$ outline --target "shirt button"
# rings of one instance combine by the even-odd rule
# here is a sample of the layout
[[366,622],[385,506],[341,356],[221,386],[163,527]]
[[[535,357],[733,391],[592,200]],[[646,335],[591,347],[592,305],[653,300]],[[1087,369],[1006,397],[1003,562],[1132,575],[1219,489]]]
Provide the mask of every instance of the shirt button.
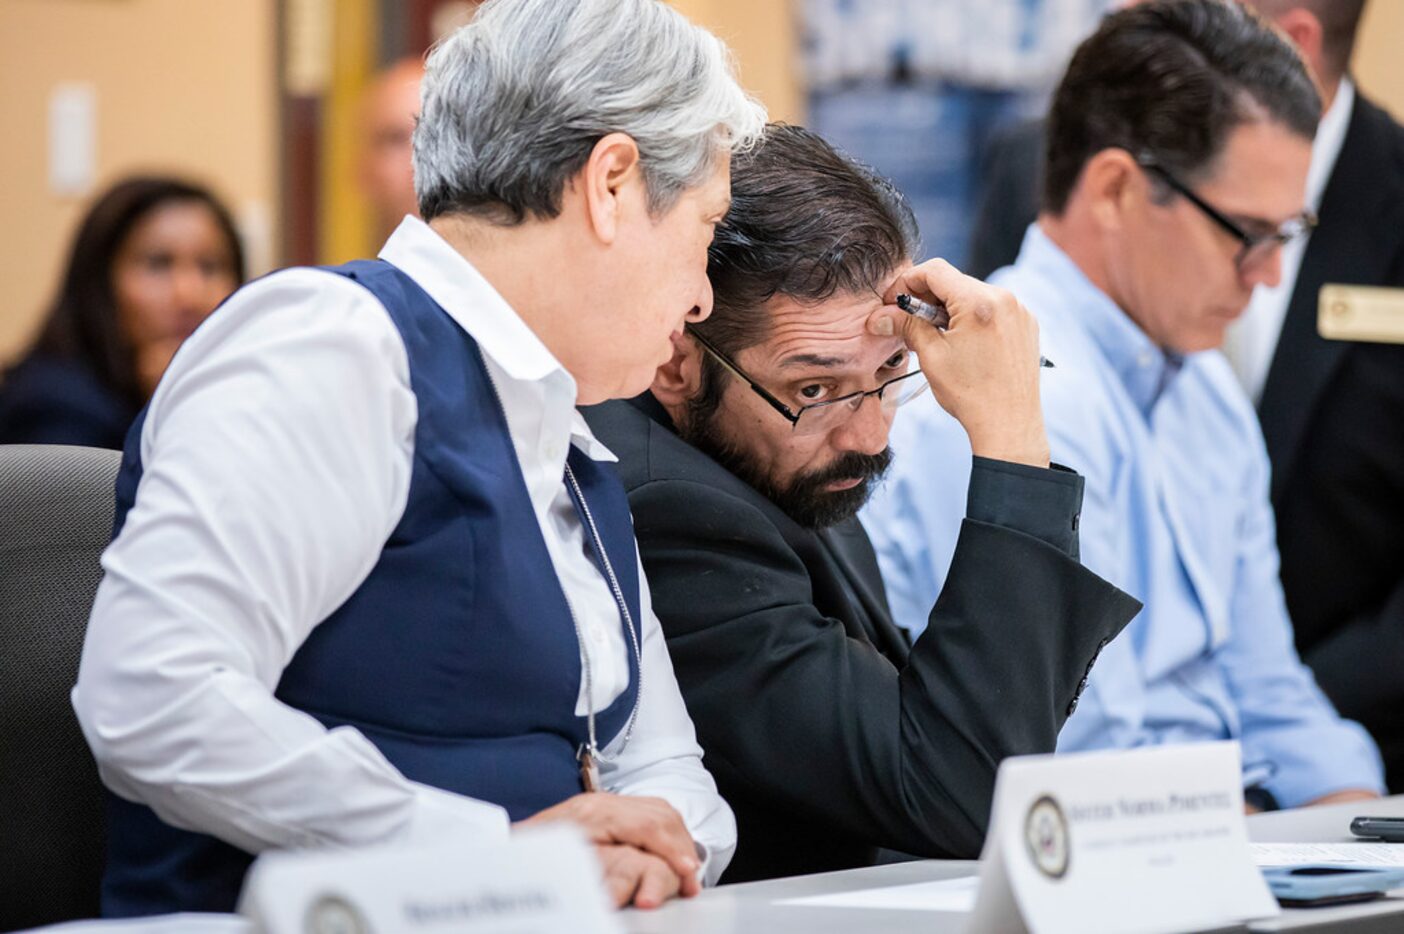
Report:
[[1138,364],[1142,367],[1150,367],[1154,362],[1154,356],[1152,352],[1148,351],[1143,351],[1138,354],[1137,359]]

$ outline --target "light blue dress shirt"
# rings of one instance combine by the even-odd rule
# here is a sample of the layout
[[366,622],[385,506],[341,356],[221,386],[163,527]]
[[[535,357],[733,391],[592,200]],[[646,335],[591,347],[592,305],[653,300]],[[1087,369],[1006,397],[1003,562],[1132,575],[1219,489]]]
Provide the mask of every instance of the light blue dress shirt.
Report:
[[[1378,750],[1361,727],[1338,716],[1296,654],[1278,574],[1279,561],[1268,491],[1269,464],[1255,413],[1223,357],[1216,350],[1181,357],[1166,354],[1035,225],[1030,227],[1016,265],[997,272],[991,281],[1011,290],[1038,318],[1044,353],[1057,364],[1042,376],[1042,397],[1053,460],[1083,473],[1086,484],[1080,527],[1082,561],[1093,571],[1144,602],[1146,608],[1100,655],[1081,700],[1059,737],[1058,751],[1122,748],[1164,743],[1236,739],[1242,742],[1245,786],[1261,785],[1287,808],[1345,788],[1384,790]],[[970,448],[962,428],[928,397],[904,409],[893,425],[893,473],[861,516],[877,549],[892,608],[899,622],[916,632],[923,625],[946,574],[964,509]]]

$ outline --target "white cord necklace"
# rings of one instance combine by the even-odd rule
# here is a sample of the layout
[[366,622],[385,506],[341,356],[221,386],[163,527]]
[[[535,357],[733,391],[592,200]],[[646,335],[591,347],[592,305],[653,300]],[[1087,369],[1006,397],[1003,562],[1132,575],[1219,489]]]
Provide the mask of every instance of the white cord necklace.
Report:
[[[591,536],[594,548],[609,584],[622,619],[629,634],[638,673],[635,699],[617,756],[623,752],[632,736],[643,692],[643,668],[638,636],[628,607],[582,490],[568,462],[565,467],[565,476]],[[605,758],[597,743],[596,725],[592,686],[592,673],[589,652],[577,618],[572,608],[571,615],[581,656],[587,711],[587,741],[578,749],[577,758],[580,763],[582,782],[586,792],[600,791],[599,761],[614,761]]]

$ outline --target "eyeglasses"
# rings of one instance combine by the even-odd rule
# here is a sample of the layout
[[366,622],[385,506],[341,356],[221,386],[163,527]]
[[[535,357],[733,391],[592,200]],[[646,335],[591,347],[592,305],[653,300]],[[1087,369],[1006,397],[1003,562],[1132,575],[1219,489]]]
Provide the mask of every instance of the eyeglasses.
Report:
[[1153,173],[1178,194],[1182,196],[1220,227],[1239,241],[1241,245],[1234,262],[1240,273],[1251,269],[1271,256],[1274,251],[1295,239],[1306,235],[1317,225],[1317,217],[1308,210],[1282,224],[1272,233],[1253,235],[1197,195],[1167,170],[1148,157],[1137,157],[1137,162],[1143,170]]
[[790,423],[796,435],[813,435],[826,434],[848,422],[858,411],[868,397],[876,397],[884,410],[890,412],[920,395],[928,386],[919,367],[885,382],[875,389],[850,393],[837,398],[805,405],[796,410],[791,409],[740,369],[736,364],[693,328],[686,331],[719,363],[742,381]]

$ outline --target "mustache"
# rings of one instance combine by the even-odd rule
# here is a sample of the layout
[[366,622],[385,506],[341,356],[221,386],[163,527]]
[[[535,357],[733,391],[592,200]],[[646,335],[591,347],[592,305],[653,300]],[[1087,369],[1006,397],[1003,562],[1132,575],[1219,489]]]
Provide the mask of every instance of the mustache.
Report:
[[833,482],[854,479],[871,481],[882,477],[890,467],[893,457],[891,448],[889,447],[876,454],[866,454],[858,452],[849,452],[840,456],[832,463],[816,471],[800,475],[792,484],[792,489],[804,488],[818,490]]

